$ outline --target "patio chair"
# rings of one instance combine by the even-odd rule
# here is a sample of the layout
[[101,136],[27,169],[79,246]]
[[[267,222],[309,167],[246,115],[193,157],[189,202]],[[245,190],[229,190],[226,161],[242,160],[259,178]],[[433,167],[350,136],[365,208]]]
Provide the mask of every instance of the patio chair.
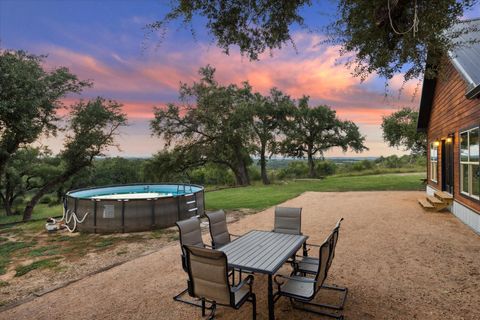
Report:
[[[188,245],[197,247],[201,248],[205,248],[206,246],[203,241],[201,233],[200,219],[197,217],[193,217],[188,219],[176,222],[176,226],[178,227],[179,231],[179,236],[180,244],[182,252],[181,255],[182,267],[185,272],[188,272],[187,268],[186,259],[186,254],[184,249],[184,245]],[[188,288],[174,296],[174,300],[198,307],[202,307],[201,304],[182,299],[183,295],[188,292]]]
[[231,242],[231,236],[238,237],[238,236],[230,234],[228,230],[226,216],[225,212],[223,210],[219,210],[211,213],[206,213],[207,218],[209,222],[209,228],[212,241],[212,248],[217,249]]
[[277,207],[275,209],[274,227],[273,232],[301,235],[302,235],[301,228],[301,214],[302,208]]
[[189,276],[188,285],[188,291],[191,296],[201,299],[202,303],[202,316],[205,316],[206,301],[212,305],[208,308],[212,311],[207,319],[214,319],[217,305],[228,306],[238,309],[247,301],[251,302],[253,308],[252,315],[252,319],[256,319],[256,296],[252,291],[252,287],[254,279],[253,275],[248,276],[236,286],[231,286],[229,281],[227,257],[224,252],[215,250],[185,245],[184,250],[186,254],[187,271]]
[[[301,216],[302,208],[282,207],[275,207],[274,227],[273,232],[292,234],[298,235],[302,235],[301,228]],[[303,248],[303,257],[308,255],[306,243],[304,243]],[[291,259],[287,262],[291,262],[295,261],[295,255],[293,255]]]
[[[238,237],[238,235],[234,235],[229,233],[227,225],[226,215],[223,210],[219,210],[214,212],[208,213],[206,215],[209,222],[209,228],[212,241],[212,248],[217,249],[231,242],[231,236]],[[237,270],[239,273],[239,282],[242,278],[242,270]],[[234,273],[232,276],[233,284],[235,280]],[[250,274],[251,272],[244,271]]]
[[[275,275],[274,280],[278,288],[274,299],[275,303],[282,296],[290,298],[291,303],[294,308],[317,314],[331,317],[337,319],[343,319],[343,315],[339,315],[320,309],[322,308],[342,310],[346,299],[346,290],[340,306],[334,306],[327,304],[317,303],[313,301],[317,294],[322,289],[332,289],[323,285],[327,277],[334,236],[333,231],[320,247],[319,245],[319,262],[316,266],[316,271],[313,278],[297,275],[293,273],[289,276]],[[283,278],[284,281],[278,280]]]
[[[303,255],[305,256],[297,256],[297,258],[292,264],[295,273],[304,275],[309,274],[316,274],[317,266],[319,262],[319,258]],[[329,269],[333,261],[336,245],[338,240],[340,225],[344,218],[340,218],[335,226],[332,231],[332,246],[328,262],[328,267]],[[306,244],[307,248],[307,253],[310,249],[310,247],[319,247],[319,245],[313,244]]]

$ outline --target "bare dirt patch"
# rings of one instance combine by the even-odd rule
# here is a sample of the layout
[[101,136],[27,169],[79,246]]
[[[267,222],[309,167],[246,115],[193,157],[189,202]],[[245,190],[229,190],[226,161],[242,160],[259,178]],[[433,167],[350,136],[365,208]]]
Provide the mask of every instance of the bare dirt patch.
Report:
[[[426,320],[449,319],[480,319],[480,237],[449,213],[425,213],[416,201],[424,192],[365,192],[323,193],[308,192],[283,204],[302,207],[302,231],[309,236],[312,243],[320,243],[331,229],[339,217],[344,217],[334,262],[327,282],[349,287],[349,294],[344,312],[348,319],[421,319]],[[181,267],[178,242],[174,241],[165,245],[155,253],[135,259],[117,267],[90,277],[1,313],[0,319],[200,319],[200,310],[174,301],[172,297],[186,287],[186,276]],[[241,234],[253,229],[271,230],[273,223],[273,208],[249,216],[229,225],[230,233]],[[275,309],[277,319],[321,319],[320,317],[292,309],[288,300],[282,298],[277,303]],[[256,273],[254,287],[258,300],[258,319],[267,319],[266,289],[267,285],[266,277]],[[219,308],[218,319],[251,319],[251,307],[247,305],[238,310]],[[288,275],[290,269],[287,265],[280,272]],[[209,237],[206,231],[203,239],[209,243]]]
[[[6,308],[10,305],[19,302],[34,295],[39,295],[45,292],[112,266],[152,253],[160,249],[170,242],[178,240],[178,233],[176,227],[148,232],[103,235],[93,234],[70,233],[65,230],[53,233],[48,233],[42,229],[43,222],[34,222],[35,226],[27,226],[23,225],[0,230],[0,236],[11,245],[22,243],[24,247],[9,253],[9,262],[4,272],[0,277],[0,307]],[[253,213],[248,210],[228,212],[228,221],[232,223],[238,221],[243,215]],[[203,223],[202,227],[208,231],[208,224]]]

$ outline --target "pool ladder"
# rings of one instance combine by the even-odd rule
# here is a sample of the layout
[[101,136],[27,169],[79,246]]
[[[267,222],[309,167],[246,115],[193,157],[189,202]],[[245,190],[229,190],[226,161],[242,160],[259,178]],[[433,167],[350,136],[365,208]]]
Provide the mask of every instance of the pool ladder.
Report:
[[186,202],[186,207],[188,212],[195,212],[195,214],[198,214],[198,210],[197,199],[195,192],[194,194],[191,185],[188,186],[190,190],[189,189],[189,193],[185,193],[187,192],[186,186],[182,184],[183,190],[180,190],[180,184],[177,188],[177,193],[178,195],[179,191],[183,191]]

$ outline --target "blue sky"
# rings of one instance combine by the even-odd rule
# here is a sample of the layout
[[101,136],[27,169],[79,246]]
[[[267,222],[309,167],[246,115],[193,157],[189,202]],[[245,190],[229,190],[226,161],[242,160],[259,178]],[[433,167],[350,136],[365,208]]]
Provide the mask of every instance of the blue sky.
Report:
[[[178,23],[171,24],[163,41],[159,43],[159,37],[156,33],[147,37],[144,27],[164,15],[168,8],[169,1],[123,0],[97,1],[83,0],[50,1],[0,0],[0,46],[4,49],[23,49],[36,54],[46,54],[45,67],[67,66],[82,79],[92,79],[96,86],[84,91],[81,96],[69,96],[65,102],[70,103],[80,98],[86,99],[100,95],[123,103],[131,124],[124,129],[118,140],[122,150],[111,149],[109,155],[136,156],[148,156],[163,148],[162,140],[150,136],[149,122],[153,115],[152,107],[178,101],[178,87],[180,82],[190,83],[198,79],[197,72],[200,67],[210,64],[216,67],[218,80],[223,83],[238,83],[247,79],[256,90],[265,93],[274,86],[297,98],[304,94],[310,95],[312,103],[327,104],[334,108],[341,118],[355,121],[366,136],[369,150],[361,156],[375,156],[403,153],[399,150],[388,148],[382,140],[380,127],[381,117],[387,115],[403,106],[418,106],[418,94],[412,102],[413,93],[420,83],[416,81],[407,84],[402,94],[397,91],[402,85],[401,75],[391,80],[391,95],[386,99],[384,95],[384,81],[373,75],[363,83],[350,75],[350,70],[337,62],[339,48],[332,46],[317,46],[322,39],[322,32],[312,33],[297,27],[292,29],[298,52],[290,46],[274,51],[272,56],[267,54],[255,63],[241,57],[234,47],[229,57],[221,52],[203,27],[203,19],[195,18],[193,24],[196,34],[195,40],[189,30],[184,28]],[[305,22],[312,27],[324,26],[333,18],[335,3],[331,1],[319,1],[315,6],[304,10]],[[41,141],[57,152],[61,147],[60,138]],[[339,150],[332,150],[326,156],[350,156],[355,154],[344,154]],[[480,17],[480,10],[478,6],[465,17]]]

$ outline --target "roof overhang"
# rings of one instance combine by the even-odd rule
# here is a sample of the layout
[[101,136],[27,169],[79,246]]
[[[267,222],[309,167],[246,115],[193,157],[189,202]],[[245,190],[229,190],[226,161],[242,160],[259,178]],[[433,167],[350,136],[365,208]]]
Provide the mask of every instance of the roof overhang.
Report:
[[[461,27],[466,26],[470,28],[469,32],[461,35],[457,38],[459,42],[469,43],[469,45],[461,45],[452,52],[448,52],[449,59],[456,70],[464,80],[467,86],[465,97],[468,99],[474,99],[480,96],[480,41],[480,19],[464,20],[453,27],[453,31]],[[436,79],[428,79],[424,78],[417,127],[417,132],[426,132],[429,124],[431,110],[435,91]],[[432,67],[427,61],[427,68]]]
[[417,132],[426,132],[428,127],[430,116],[431,109],[433,101],[436,83],[436,79],[430,79],[424,78],[421,97],[419,112],[417,123]]

